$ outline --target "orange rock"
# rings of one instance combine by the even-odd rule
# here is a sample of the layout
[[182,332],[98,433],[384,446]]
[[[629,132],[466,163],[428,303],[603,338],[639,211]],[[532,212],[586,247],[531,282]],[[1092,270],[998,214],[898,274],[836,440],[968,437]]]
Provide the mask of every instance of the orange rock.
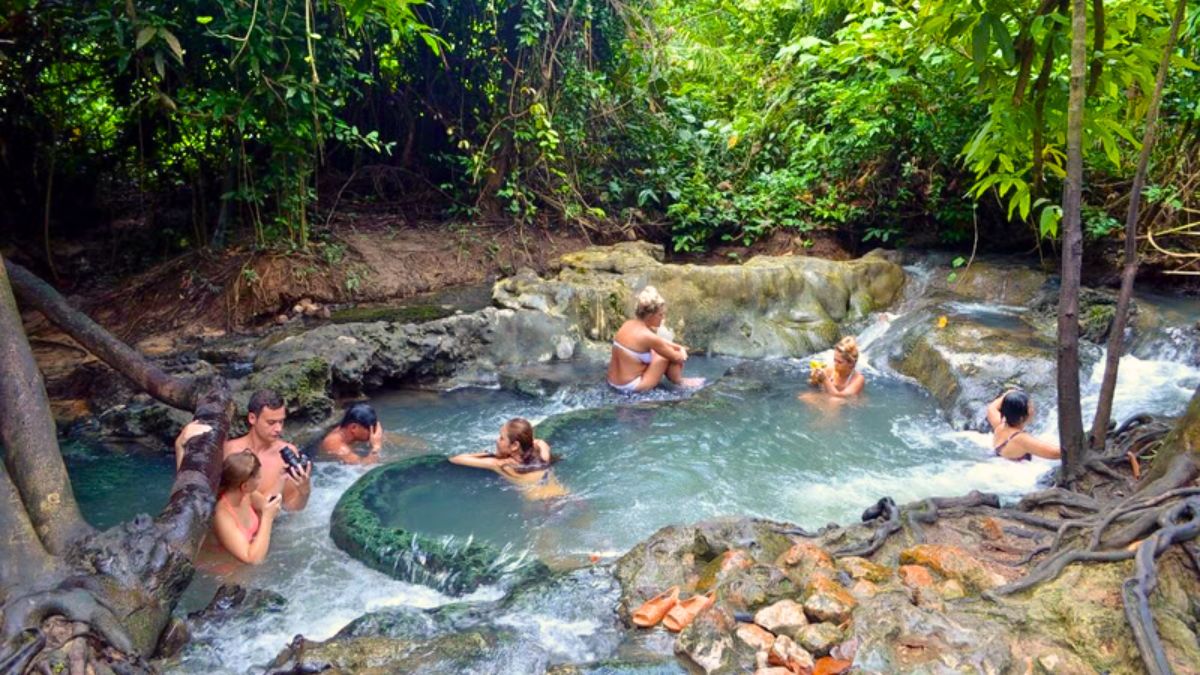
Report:
[[757,625],[749,623],[739,623],[736,632],[737,636],[745,643],[753,648],[757,651],[765,651],[770,649],[776,639],[775,635]]
[[812,575],[806,587],[807,594],[804,603],[804,610],[810,619],[817,622],[832,622],[836,624],[842,623],[850,619],[853,610],[858,604],[856,599],[849,592],[833,579],[823,575]]
[[888,568],[860,557],[846,557],[838,559],[837,564],[838,568],[844,571],[856,580],[864,579],[871,582],[878,583],[885,582],[892,576],[892,572]]
[[921,588],[933,586],[934,581],[932,575],[926,567],[919,565],[901,565],[898,570],[899,575],[903,583],[910,588]]
[[830,657],[823,657],[816,661],[813,671],[813,675],[840,675],[848,671],[852,665],[852,662],[847,660],[840,660]]
[[770,650],[768,660],[771,665],[783,666],[790,669],[793,673],[802,672],[810,672],[814,665],[814,661],[811,655],[787,636],[778,636]]
[[721,557],[720,572],[726,572],[733,569],[747,569],[754,565],[754,559],[745,550],[739,549],[727,550]]
[[984,517],[979,523],[980,531],[987,539],[995,541],[1003,539],[1005,535],[1001,526],[995,518],[989,517]]
[[833,560],[829,553],[820,547],[807,542],[798,542],[782,555],[777,564],[788,567],[806,565],[816,568],[827,568],[831,569],[834,567]]
[[963,548],[955,546],[924,544],[912,547],[901,552],[899,561],[903,564],[917,564],[926,566],[944,577],[958,580],[966,589],[976,591],[991,589],[1006,582],[1004,577],[988,568],[985,564]]
[[754,671],[754,675],[794,675],[793,671],[789,668],[776,666],[776,667],[759,668]]
[[776,634],[791,634],[807,625],[804,607],[799,603],[790,599],[785,599],[760,609],[754,614],[754,622],[763,628]]

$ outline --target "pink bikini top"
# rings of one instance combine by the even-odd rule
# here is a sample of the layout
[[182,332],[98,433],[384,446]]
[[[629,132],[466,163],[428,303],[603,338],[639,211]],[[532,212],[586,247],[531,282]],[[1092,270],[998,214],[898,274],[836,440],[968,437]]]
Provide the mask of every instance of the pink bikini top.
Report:
[[238,525],[239,529],[242,529],[248,540],[252,541],[260,527],[260,518],[257,512],[252,507],[251,511],[253,518],[253,524],[248,527],[243,527],[241,522],[233,508],[225,496],[222,496],[221,501],[229,511]]

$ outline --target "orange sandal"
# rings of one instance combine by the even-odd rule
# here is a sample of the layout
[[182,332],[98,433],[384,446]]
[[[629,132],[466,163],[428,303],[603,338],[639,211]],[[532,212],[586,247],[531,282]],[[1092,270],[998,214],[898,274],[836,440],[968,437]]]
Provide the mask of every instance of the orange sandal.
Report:
[[632,622],[639,627],[648,628],[658,624],[668,612],[672,610],[678,603],[679,589],[678,585],[672,587],[642,604],[632,615]]
[[663,621],[664,628],[672,632],[680,632],[689,625],[700,613],[714,602],[715,596],[714,591],[704,595],[697,595],[679,603],[669,612]]

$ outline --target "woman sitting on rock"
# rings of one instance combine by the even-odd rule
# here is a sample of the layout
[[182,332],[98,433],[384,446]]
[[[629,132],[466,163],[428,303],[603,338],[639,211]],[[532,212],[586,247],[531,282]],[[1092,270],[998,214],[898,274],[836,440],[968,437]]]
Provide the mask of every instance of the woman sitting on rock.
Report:
[[269,547],[273,521],[281,510],[282,500],[280,493],[267,498],[258,492],[261,464],[253,452],[247,450],[229,455],[224,461],[219,485],[217,505],[213,517],[213,528],[218,542],[227,551],[243,563],[258,564],[264,561]]
[[524,488],[525,497],[532,499],[545,499],[565,495],[567,491],[554,477],[550,469],[551,465],[557,458],[553,456],[547,443],[540,439],[535,439],[532,425],[525,418],[513,418],[501,426],[494,453],[468,453],[450,457],[450,462],[460,465],[493,470],[506,479]]
[[865,378],[856,368],[859,352],[855,337],[845,336],[833,347],[833,363],[829,365],[813,362],[810,377],[810,384],[820,389],[822,393],[837,398],[846,398],[858,395],[864,388]]
[[626,320],[614,336],[607,378],[609,385],[623,393],[640,393],[658,387],[664,375],[675,385],[686,387],[699,387],[704,383],[703,378],[683,378],[683,370],[688,354],[685,348],[658,335],[657,331],[662,324],[665,314],[666,302],[653,286],[648,286],[638,294],[634,319]]
[[1034,456],[1050,459],[1061,459],[1061,450],[1057,445],[1034,436],[1024,429],[1032,419],[1034,410],[1033,404],[1025,392],[1017,390],[1009,390],[989,404],[987,408],[987,419],[993,429],[992,444],[995,455],[1013,461],[1028,461]]

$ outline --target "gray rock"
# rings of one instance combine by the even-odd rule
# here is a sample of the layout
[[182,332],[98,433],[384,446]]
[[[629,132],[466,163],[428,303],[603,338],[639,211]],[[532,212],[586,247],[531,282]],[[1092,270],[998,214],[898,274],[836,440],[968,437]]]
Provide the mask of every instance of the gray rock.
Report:
[[493,298],[498,305],[518,310],[533,310],[565,319],[588,339],[606,341],[632,313],[635,294],[649,284],[657,287],[669,304],[665,328],[674,332],[678,340],[698,350],[744,357],[799,356],[831,346],[844,330],[840,327],[897,301],[905,280],[902,268],[876,254],[852,261],[838,262],[801,256],[757,257],[742,265],[708,266],[662,264],[662,248],[639,241],[607,247],[594,247],[561,257],[562,269],[553,279],[541,279],[529,272],[496,282]]

